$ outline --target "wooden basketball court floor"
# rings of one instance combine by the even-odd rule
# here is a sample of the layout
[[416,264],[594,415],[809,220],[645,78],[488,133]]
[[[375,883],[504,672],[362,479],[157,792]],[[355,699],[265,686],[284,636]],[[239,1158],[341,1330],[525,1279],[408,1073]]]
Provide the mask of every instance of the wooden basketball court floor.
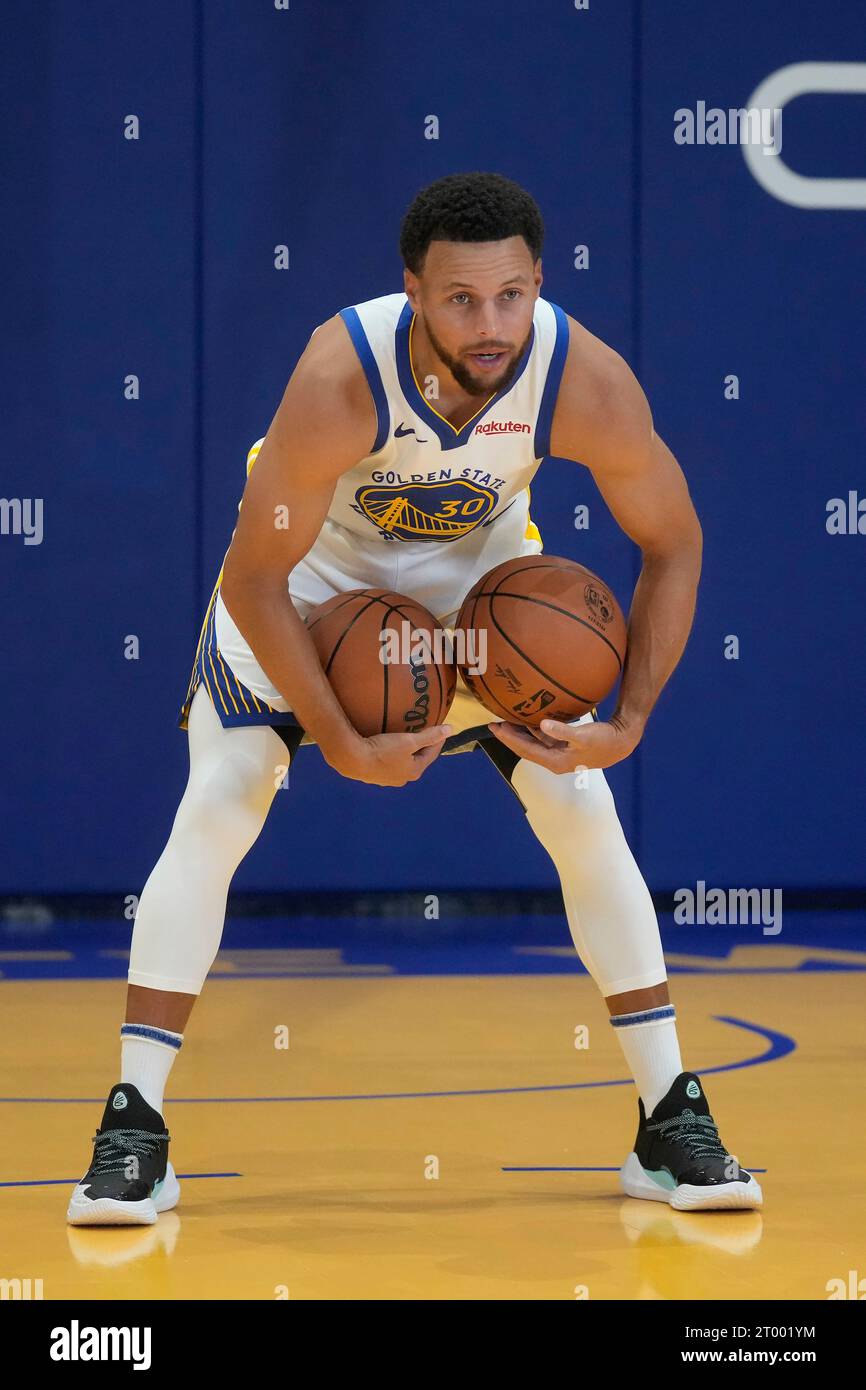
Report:
[[[723,1141],[764,1186],[763,1212],[687,1214],[620,1195],[616,1173],[634,1141],[637,1101],[602,1003],[587,975],[561,969],[570,947],[517,947],[531,973],[400,973],[386,957],[348,964],[340,950],[224,951],[198,1005],[170,1082],[166,1113],[181,1190],[181,1205],[145,1229],[71,1229],[64,1222],[70,1186],[84,1172],[107,1091],[117,1078],[118,1032],[125,986],[120,978],[7,978],[0,981],[4,1021],[0,1052],[0,1278],[28,1280],[45,1298],[311,1300],[827,1299],[829,1281],[866,1277],[866,1198],[863,1010],[866,951],[762,944],[733,947],[724,958],[668,956],[685,1066],[702,1074]],[[0,964],[7,977],[13,960],[40,953],[7,951]],[[574,1047],[579,1026],[588,1028],[588,1047]]]

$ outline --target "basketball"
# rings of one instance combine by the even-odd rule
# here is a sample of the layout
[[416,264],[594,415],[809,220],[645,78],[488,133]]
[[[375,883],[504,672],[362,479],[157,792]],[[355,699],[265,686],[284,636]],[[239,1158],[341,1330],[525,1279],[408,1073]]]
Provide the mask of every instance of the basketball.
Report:
[[392,732],[416,732],[443,723],[452,702],[456,685],[456,670],[447,633],[427,609],[405,596],[378,588],[350,590],[325,601],[310,613],[305,621],[326,675],[341,706],[356,730],[365,737]]
[[561,557],[540,555],[511,559],[493,568],[471,589],[462,606],[454,633],[459,671],[467,686],[487,710],[509,721],[537,727],[543,718],[571,721],[590,710],[610,693],[622,672],[626,648],[626,623],[619,605],[607,585],[579,563]]

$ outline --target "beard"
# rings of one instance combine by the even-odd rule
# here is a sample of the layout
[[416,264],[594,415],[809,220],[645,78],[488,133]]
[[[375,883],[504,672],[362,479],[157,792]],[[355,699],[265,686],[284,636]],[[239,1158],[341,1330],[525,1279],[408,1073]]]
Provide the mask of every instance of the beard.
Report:
[[[531,326],[519,350],[511,356],[503,368],[498,378],[482,377],[474,376],[463,359],[453,357],[436,338],[428,323],[425,320],[425,331],[436,354],[448,369],[457,383],[464,391],[473,396],[488,396],[505,390],[511,383],[532,334]],[[494,346],[492,350],[505,350],[502,345]]]

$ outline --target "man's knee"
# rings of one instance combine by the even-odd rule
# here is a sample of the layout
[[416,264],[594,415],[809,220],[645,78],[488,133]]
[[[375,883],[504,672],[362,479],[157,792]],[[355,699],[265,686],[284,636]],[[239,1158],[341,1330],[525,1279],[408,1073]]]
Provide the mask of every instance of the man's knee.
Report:
[[568,825],[571,830],[577,827],[620,827],[613,796],[602,771],[598,769],[579,769],[573,772],[558,774],[522,759],[512,776],[512,783],[524,803],[530,820],[540,827]]
[[278,769],[263,768],[242,757],[226,757],[207,768],[198,767],[194,770],[179,807],[171,837],[174,843],[195,841],[197,848],[210,847],[238,861],[256,840],[266,820],[277,786]]

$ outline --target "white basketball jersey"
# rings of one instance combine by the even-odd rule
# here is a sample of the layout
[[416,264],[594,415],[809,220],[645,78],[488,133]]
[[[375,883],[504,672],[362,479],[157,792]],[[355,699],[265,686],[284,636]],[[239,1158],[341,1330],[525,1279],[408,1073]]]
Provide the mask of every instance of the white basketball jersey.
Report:
[[377,538],[385,544],[435,546],[455,544],[479,528],[495,525],[509,508],[516,506],[526,518],[526,489],[549,446],[550,424],[568,342],[567,318],[560,308],[540,298],[536,301],[530,338],[510,385],[480,403],[475,414],[458,429],[439,412],[432,384],[417,381],[411,362],[415,317],[405,293],[384,296],[340,311],[365,372],[376,407],[378,430],[372,452],[339,480],[328,519],[367,539]]
[[[414,314],[405,293],[393,293],[340,310],[363,368],[376,407],[377,433],[371,453],[339,478],[324,525],[313,547],[289,575],[289,594],[302,617],[330,596],[355,588],[380,587],[415,598],[443,622],[454,616],[475,581],[501,561],[541,551],[541,538],[529,515],[529,484],[549,447],[551,424],[568,345],[568,320],[560,307],[539,297],[535,304],[531,334],[510,385],[480,402],[477,412],[458,429],[443,416],[415,377],[411,354]],[[216,629],[220,651],[243,682],[278,708],[285,708],[216,593]],[[249,451],[248,470],[257,455],[262,440]]]

